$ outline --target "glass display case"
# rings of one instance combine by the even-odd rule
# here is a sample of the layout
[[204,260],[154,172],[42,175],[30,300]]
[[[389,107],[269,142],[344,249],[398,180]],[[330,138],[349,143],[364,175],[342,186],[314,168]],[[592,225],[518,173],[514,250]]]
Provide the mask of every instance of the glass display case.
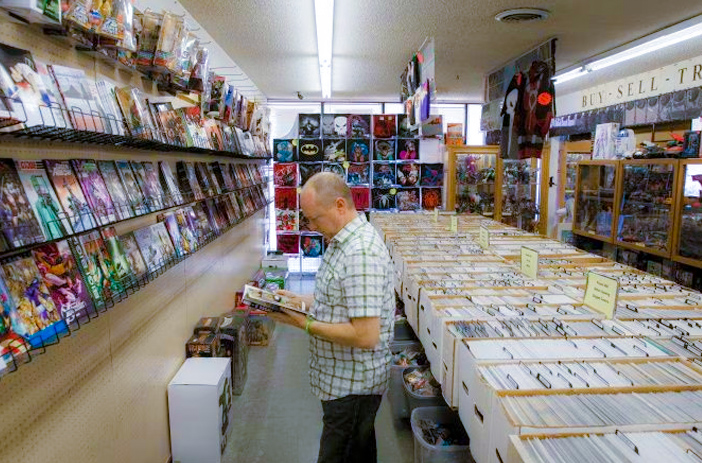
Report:
[[677,208],[678,212],[676,243],[673,260],[698,267],[702,267],[702,159],[681,161],[680,185],[677,190],[678,194]]
[[577,180],[577,166],[579,162],[591,159],[591,153],[569,152],[565,152],[565,163],[562,176],[562,194],[560,195],[559,208],[566,208],[566,213],[563,218],[563,222],[568,223],[572,223],[574,218],[575,191]]
[[538,232],[540,213],[539,209],[540,195],[541,159],[527,159],[519,160],[503,159],[502,164],[502,192],[500,218],[503,223],[520,228],[530,232]]
[[497,154],[456,153],[456,176],[455,209],[457,213],[472,213],[481,214],[487,217],[493,218],[495,213],[495,193],[497,158]]
[[621,162],[621,187],[619,196],[616,241],[619,246],[634,248],[667,258],[671,258],[672,242],[672,228],[674,220],[674,207],[678,161],[673,159],[654,159],[650,160],[629,160]]
[[616,210],[615,203],[617,183],[617,173],[619,161],[581,161],[577,167],[577,173],[574,212],[573,233],[596,238],[606,242],[613,242],[614,224],[613,218]]

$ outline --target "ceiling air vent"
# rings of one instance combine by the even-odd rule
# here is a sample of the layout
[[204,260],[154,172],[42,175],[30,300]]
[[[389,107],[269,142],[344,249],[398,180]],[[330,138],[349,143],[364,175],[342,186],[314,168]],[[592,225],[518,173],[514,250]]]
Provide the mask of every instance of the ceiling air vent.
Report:
[[517,9],[511,9],[499,13],[494,17],[498,21],[508,23],[518,23],[529,22],[547,19],[550,15],[549,11],[540,9],[530,8],[519,8]]

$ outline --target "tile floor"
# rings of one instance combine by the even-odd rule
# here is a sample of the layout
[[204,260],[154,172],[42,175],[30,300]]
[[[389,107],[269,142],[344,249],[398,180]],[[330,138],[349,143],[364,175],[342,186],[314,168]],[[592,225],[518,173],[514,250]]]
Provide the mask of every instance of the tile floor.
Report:
[[[286,326],[277,326],[271,344],[267,347],[252,347],[249,354],[247,383],[243,395],[236,397],[233,403],[234,417],[224,460],[228,463],[315,463],[318,454],[322,412],[319,400],[310,393],[307,364],[308,359],[307,338],[302,331]],[[393,418],[388,401],[385,396],[376,419],[376,433],[378,445],[378,462],[383,463],[413,463],[413,438],[409,423],[397,423]],[[290,278],[287,289],[298,292],[312,292],[313,278]]]

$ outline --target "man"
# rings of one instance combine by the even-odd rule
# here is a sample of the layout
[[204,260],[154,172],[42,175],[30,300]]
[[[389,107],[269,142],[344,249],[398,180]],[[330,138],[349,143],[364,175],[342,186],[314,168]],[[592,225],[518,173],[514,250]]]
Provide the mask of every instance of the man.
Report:
[[386,388],[391,357],[389,346],[391,340],[395,305],[392,267],[388,251],[376,230],[356,211],[349,188],[341,177],[331,172],[322,172],[310,178],[301,192],[301,206],[313,229],[323,234],[330,242],[317,274],[314,295],[296,295],[287,291],[282,294],[302,299],[309,308],[309,317],[289,311],[284,314],[271,314],[275,320],[304,329],[310,336],[310,376],[312,391],[323,401],[323,426],[318,463],[345,462],[375,463],[377,457],[374,424],[375,416]]

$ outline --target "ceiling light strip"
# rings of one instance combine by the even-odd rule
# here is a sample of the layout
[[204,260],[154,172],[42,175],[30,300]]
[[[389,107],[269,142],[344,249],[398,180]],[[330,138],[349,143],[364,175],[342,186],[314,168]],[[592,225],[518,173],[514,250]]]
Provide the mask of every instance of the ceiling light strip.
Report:
[[332,52],[334,21],[334,0],[315,0],[315,12],[317,41],[320,76],[320,81],[323,99],[331,98],[332,64]]

